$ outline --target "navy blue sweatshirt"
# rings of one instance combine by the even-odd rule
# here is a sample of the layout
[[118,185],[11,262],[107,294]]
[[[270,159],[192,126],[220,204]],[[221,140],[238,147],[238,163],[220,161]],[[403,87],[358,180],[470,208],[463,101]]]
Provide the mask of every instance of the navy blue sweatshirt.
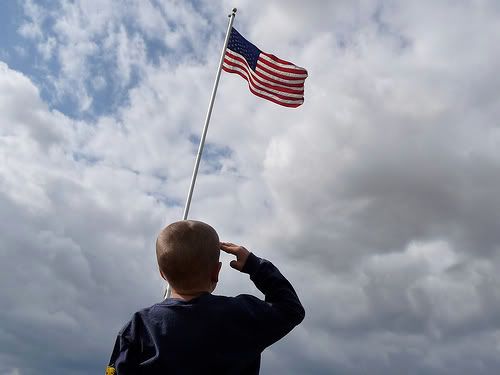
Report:
[[249,274],[256,286],[265,296],[265,301],[245,294],[234,297],[218,296],[207,293],[188,301],[170,298],[134,314],[132,318],[119,332],[111,358],[109,366],[115,368],[118,375],[141,374],[259,374],[261,351],[283,337],[304,319],[304,310],[292,286],[272,263],[258,257],[251,253],[248,258],[242,271]]

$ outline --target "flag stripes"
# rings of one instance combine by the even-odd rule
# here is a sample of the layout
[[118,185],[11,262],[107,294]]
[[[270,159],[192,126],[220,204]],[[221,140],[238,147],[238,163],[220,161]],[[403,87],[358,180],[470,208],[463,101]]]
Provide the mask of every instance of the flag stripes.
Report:
[[250,91],[255,95],[287,107],[299,107],[304,101],[304,83],[307,76],[307,71],[287,61],[278,58],[271,54],[264,53],[244,38],[233,28],[231,34],[226,52],[224,58],[222,67],[226,72],[238,74],[247,81]]

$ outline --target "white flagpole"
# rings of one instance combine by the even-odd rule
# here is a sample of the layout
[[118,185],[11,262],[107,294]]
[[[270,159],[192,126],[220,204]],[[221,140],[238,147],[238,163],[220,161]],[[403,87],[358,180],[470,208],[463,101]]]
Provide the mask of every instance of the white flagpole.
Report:
[[[195,163],[188,195],[185,206],[183,216],[183,220],[187,219],[190,207],[192,197],[203,150],[214,103],[219,81],[224,58],[225,54],[231,31],[231,29],[237,9],[233,7],[231,14],[228,15],[229,19],[228,26],[224,43],[213,88],[206,116],[205,122],[200,141]],[[171,293],[171,289],[168,285],[166,292],[166,298],[170,297]]]
[[208,109],[202,134],[200,141],[197,155],[193,172],[189,191],[185,206],[183,217],[183,221],[187,219],[192,197],[201,158],[204,146],[206,136],[209,124],[217,90],[223,62],[224,57],[229,39],[233,22],[237,10],[238,9],[234,8],[229,16],[229,21],[226,35],[220,59],[215,81],[214,84]]

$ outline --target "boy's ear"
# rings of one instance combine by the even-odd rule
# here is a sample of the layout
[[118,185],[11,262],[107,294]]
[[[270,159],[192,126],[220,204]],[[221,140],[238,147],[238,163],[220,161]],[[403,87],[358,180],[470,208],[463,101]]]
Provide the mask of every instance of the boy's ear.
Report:
[[219,274],[222,266],[222,262],[218,262],[218,263],[217,267],[214,268],[212,272],[211,279],[212,282],[218,282]]
[[159,272],[162,278],[166,281],[167,281],[167,280],[161,269],[159,269]]

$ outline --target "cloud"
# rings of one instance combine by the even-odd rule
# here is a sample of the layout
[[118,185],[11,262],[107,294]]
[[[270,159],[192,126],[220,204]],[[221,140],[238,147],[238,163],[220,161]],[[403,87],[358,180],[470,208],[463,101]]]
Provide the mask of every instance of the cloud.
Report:
[[24,12],[28,20],[21,25],[18,30],[20,34],[27,38],[38,39],[43,37],[42,26],[46,19],[48,15],[46,9],[38,5],[31,0],[28,0],[23,4]]
[[[190,217],[211,222],[225,239],[240,243],[275,262],[295,285],[306,307],[306,321],[282,341],[263,354],[262,373],[429,374],[495,374],[500,351],[499,233],[500,143],[498,93],[498,7],[495,2],[446,4],[382,2],[268,2],[239,1],[236,27],[259,47],[309,69],[304,105],[296,110],[281,108],[252,96],[239,77],[222,75]],[[31,77],[0,63],[0,221],[0,282],[5,286],[1,291],[0,373],[91,373],[102,371],[118,329],[132,312],[158,300],[162,290],[152,251],[156,232],[163,224],[180,218],[215,70],[230,3],[131,2],[125,7],[113,1],[85,2],[58,2],[52,7],[26,2],[26,23],[17,27],[22,36],[35,42],[36,50],[51,75]],[[255,291],[244,277],[224,268],[218,290],[221,295]],[[71,116],[63,105],[42,100],[39,86],[55,86],[60,97],[71,96],[81,110]],[[110,107],[101,114],[96,107]],[[51,351],[39,350],[50,343]]]
[[[55,74],[48,83],[55,92],[55,103],[61,103],[70,100],[80,113],[88,113],[95,109],[94,103],[95,87],[92,83],[95,75],[106,74],[109,81],[111,93],[115,98],[121,98],[123,91],[135,85],[147,66],[155,64],[160,56],[173,61],[183,60],[205,46],[206,42],[211,39],[202,28],[208,26],[203,13],[204,8],[196,9],[189,2],[181,3],[173,1],[158,2],[130,1],[125,7],[121,1],[99,1],[55,2],[51,8],[46,8],[31,1],[24,4],[24,11],[27,19],[19,28],[19,33],[24,37],[34,42],[37,49],[45,60],[55,59],[47,66]],[[112,108],[120,104],[108,97],[107,100]]]
[[[108,297],[113,294],[113,285],[127,284],[137,290],[144,290],[143,282],[160,285],[153,272],[140,277],[142,267],[152,268],[152,258],[145,260],[137,249],[151,248],[155,231],[161,224],[163,216],[155,199],[145,193],[156,183],[149,176],[141,176],[129,170],[93,163],[84,158],[76,158],[74,152],[85,135],[87,124],[77,123],[57,112],[49,111],[38,95],[35,87],[25,76],[2,65],[0,82],[1,92],[9,92],[10,104],[3,98],[1,102],[10,108],[4,112],[1,142],[1,157],[4,162],[1,170],[0,199],[2,227],[1,254],[3,267],[1,280],[5,288],[2,293],[6,307],[2,313],[2,321],[10,323],[2,328],[2,351],[8,360],[27,373],[38,371],[54,372],[81,368],[81,373],[100,369],[100,364],[90,358],[98,356],[104,364],[107,348],[106,341],[96,340],[101,329],[100,324],[111,325],[107,317],[98,318],[97,311],[110,310],[109,318],[114,314],[114,303]],[[131,265],[120,267],[120,273],[116,272],[116,257],[135,259]],[[39,351],[47,342],[51,343],[51,352]],[[63,352],[68,361],[55,359]],[[119,235],[120,230],[131,231],[127,236]],[[130,311],[136,308],[136,303],[131,301]],[[138,197],[133,198],[137,191],[145,189]],[[129,303],[125,297],[119,299],[125,305]],[[12,358],[13,353],[20,353],[18,359]],[[51,123],[51,128],[44,129],[45,123]],[[31,358],[29,365],[23,358]],[[155,294],[153,289],[150,297],[154,298]],[[96,183],[102,187],[95,190]],[[7,91],[6,87],[17,88]],[[32,111],[26,111],[24,105]]]

